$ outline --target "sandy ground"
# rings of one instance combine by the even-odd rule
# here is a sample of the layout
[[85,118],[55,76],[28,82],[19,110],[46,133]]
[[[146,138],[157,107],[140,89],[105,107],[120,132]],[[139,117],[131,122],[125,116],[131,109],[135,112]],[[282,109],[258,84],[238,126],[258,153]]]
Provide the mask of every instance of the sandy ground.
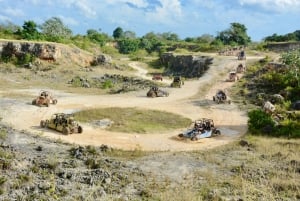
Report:
[[[186,81],[182,88],[165,88],[170,93],[170,97],[146,98],[146,90],[142,91],[113,95],[91,95],[71,94],[60,91],[51,90],[58,100],[58,104],[48,107],[37,107],[31,105],[31,100],[26,99],[23,103],[18,100],[6,99],[0,90],[1,103],[0,108],[2,121],[11,125],[16,129],[28,131],[32,133],[41,134],[46,137],[58,139],[66,142],[84,145],[100,145],[105,144],[115,148],[127,150],[140,149],[148,151],[174,151],[197,150],[210,148],[222,145],[237,139],[247,131],[247,117],[245,112],[238,109],[237,105],[233,104],[217,104],[211,100],[218,89],[228,90],[232,85],[232,82],[225,82],[226,77],[228,72],[237,66],[240,62],[234,57],[216,57],[211,67],[204,76],[197,80],[190,81]],[[78,110],[95,107],[132,107],[161,110],[179,114],[194,120],[202,117],[214,119],[215,125],[221,130],[222,135],[217,137],[202,139],[197,141],[183,140],[178,139],[177,135],[186,129],[171,130],[167,132],[163,133],[143,134],[110,132],[104,129],[94,127],[89,124],[81,124],[84,130],[82,134],[63,135],[57,132],[39,127],[40,120],[49,118],[53,113],[60,112],[64,112],[69,113]],[[146,70],[139,67],[137,61],[129,64],[138,71],[136,74],[148,79]],[[40,89],[16,90],[13,92],[28,93],[36,96]]]

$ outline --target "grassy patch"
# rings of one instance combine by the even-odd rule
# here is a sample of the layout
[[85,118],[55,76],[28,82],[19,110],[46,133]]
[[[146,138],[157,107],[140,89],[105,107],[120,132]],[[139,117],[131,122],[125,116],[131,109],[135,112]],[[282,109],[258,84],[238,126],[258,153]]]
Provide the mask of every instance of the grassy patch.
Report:
[[[5,140],[7,136],[7,131],[4,129],[0,129],[0,138],[1,140]],[[0,119],[1,121],[1,116]]]
[[146,110],[134,108],[121,108],[113,107],[111,108],[100,108],[81,111],[76,113],[76,118],[80,121],[85,122],[89,122],[95,120],[99,120],[107,118],[114,122],[110,128],[107,129],[114,131],[130,133],[144,133],[163,132],[172,129],[187,127],[191,122],[191,120],[178,115],[166,112],[154,110]]

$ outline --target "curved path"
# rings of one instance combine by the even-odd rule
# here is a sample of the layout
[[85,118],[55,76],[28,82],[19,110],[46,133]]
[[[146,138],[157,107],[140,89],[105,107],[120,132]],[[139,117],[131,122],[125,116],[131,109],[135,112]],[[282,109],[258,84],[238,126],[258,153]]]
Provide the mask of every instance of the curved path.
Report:
[[[66,142],[84,145],[98,145],[105,144],[115,148],[128,150],[139,149],[150,151],[177,151],[205,149],[225,144],[240,137],[247,131],[247,117],[244,111],[240,111],[235,104],[216,104],[212,101],[212,97],[216,92],[217,89],[228,89],[234,83],[225,82],[227,72],[236,67],[240,61],[237,61],[235,57],[215,57],[214,62],[210,69],[200,79],[191,81],[186,81],[182,88],[167,88],[166,90],[170,92],[170,97],[152,98],[146,98],[146,91],[141,91],[115,95],[93,95],[70,94],[59,91],[52,91],[58,99],[58,104],[49,106],[50,108],[30,106],[31,99],[25,103],[16,101],[12,103],[11,100],[2,99],[0,110],[3,114],[3,122],[10,124],[17,129],[24,130],[52,138],[59,139]],[[161,133],[145,134],[110,132],[100,128],[96,128],[89,124],[83,124],[84,134],[75,134],[66,136],[51,130],[39,128],[39,123],[41,119],[48,119],[54,112],[70,112],[94,107],[132,107],[161,110],[179,114],[194,120],[203,117],[214,119],[216,126],[221,130],[222,135],[218,137],[202,139],[195,142],[188,140],[179,140],[176,136],[185,129],[171,130],[165,133]],[[36,95],[40,89],[30,89],[26,90],[15,90],[17,91],[29,93]],[[135,63],[130,64],[146,77],[146,72]],[[0,91],[0,97],[2,96]]]

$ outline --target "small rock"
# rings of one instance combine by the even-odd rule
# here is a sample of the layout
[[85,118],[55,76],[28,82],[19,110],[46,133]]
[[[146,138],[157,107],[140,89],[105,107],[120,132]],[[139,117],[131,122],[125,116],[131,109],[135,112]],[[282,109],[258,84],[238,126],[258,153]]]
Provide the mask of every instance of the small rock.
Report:
[[250,146],[249,145],[248,141],[244,140],[241,140],[239,143],[242,147],[246,146]]
[[43,150],[42,146],[38,146],[36,149],[36,151],[42,151]]

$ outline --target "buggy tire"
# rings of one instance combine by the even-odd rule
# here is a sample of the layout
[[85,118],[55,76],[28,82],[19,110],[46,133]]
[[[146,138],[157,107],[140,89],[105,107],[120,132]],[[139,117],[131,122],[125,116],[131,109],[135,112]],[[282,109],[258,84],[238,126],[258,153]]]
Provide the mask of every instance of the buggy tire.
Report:
[[190,139],[193,141],[197,141],[197,137],[195,136],[194,136]]
[[221,131],[219,130],[215,130],[214,134],[217,135],[221,135]]
[[53,101],[54,106],[55,105],[57,104],[57,100],[55,98]]
[[40,127],[45,128],[46,126],[46,121],[42,120],[40,122]]
[[82,133],[83,132],[83,128],[80,126],[78,126],[78,133]]
[[228,100],[228,104],[231,104],[231,100]]
[[35,99],[33,100],[32,101],[32,105],[36,105],[36,99]]
[[213,97],[213,101],[215,101],[216,100],[214,95]]
[[181,138],[185,136],[181,133],[182,134],[178,134],[178,138],[179,137]]
[[62,132],[64,135],[68,135],[70,133],[70,129],[68,127],[64,127],[62,131]]

